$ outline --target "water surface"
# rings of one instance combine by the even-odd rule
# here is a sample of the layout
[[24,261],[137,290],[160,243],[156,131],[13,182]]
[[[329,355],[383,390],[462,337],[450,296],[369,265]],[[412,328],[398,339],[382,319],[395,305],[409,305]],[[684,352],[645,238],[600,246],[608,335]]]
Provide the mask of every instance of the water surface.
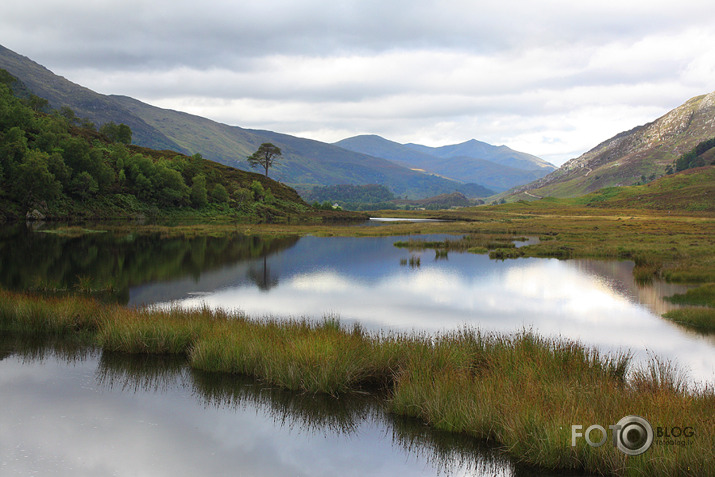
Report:
[[415,420],[396,418],[385,412],[378,396],[349,396],[340,399],[289,392],[265,386],[248,379],[203,373],[189,369],[182,358],[120,355],[66,346],[28,343],[6,336],[0,338],[0,452],[0,474],[4,476],[127,476],[138,475],[165,476],[267,476],[400,475],[433,476],[437,475],[498,476],[536,475],[467,437],[434,431]]
[[[100,297],[129,305],[208,306],[240,310],[254,316],[321,319],[324,315],[337,315],[347,324],[358,321],[370,330],[442,332],[469,326],[488,331],[512,333],[527,329],[549,336],[577,339],[606,351],[628,350],[634,353],[636,363],[645,363],[654,355],[673,361],[694,380],[715,382],[715,336],[702,336],[662,318],[661,314],[673,307],[662,297],[684,292],[686,287],[659,282],[638,285],[632,277],[633,263],[628,261],[570,260],[523,258],[503,261],[491,260],[485,255],[451,252],[445,258],[431,250],[417,251],[394,247],[393,243],[410,237],[265,237],[231,234],[220,236],[175,237],[131,232],[64,235],[19,229],[0,236],[0,284],[6,288],[24,290],[95,290]],[[426,236],[431,241],[445,236]]]
[[[240,310],[252,316],[319,318],[336,313],[347,325],[357,320],[368,329],[417,332],[445,332],[465,326],[477,327],[483,330],[510,333],[529,329],[547,336],[577,339],[606,351],[631,351],[634,355],[634,363],[645,364],[655,355],[675,362],[696,381],[715,381],[715,338],[694,333],[664,319],[659,315],[675,307],[663,298],[686,288],[662,282],[638,285],[633,278],[633,263],[626,261],[572,260],[530,258],[502,261],[490,260],[487,255],[452,252],[441,258],[432,250],[416,252],[394,247],[393,243],[406,237],[349,238],[304,237],[288,248],[251,260],[204,273],[201,277],[135,287],[130,292],[130,304],[158,303],[188,307],[204,306]],[[408,258],[420,257],[420,266],[410,266]]]
[[[7,228],[0,231],[0,287],[54,293],[89,293],[99,298],[128,305],[207,306],[241,310],[254,316],[316,318],[335,313],[348,325],[355,320],[370,330],[438,333],[469,326],[489,332],[518,332],[527,328],[544,335],[576,339],[605,351],[632,350],[636,363],[645,363],[654,353],[688,370],[693,380],[715,382],[715,338],[693,333],[659,316],[673,306],[662,298],[685,288],[660,282],[643,285],[633,281],[631,261],[524,259],[494,261],[483,255],[450,252],[445,258],[431,250],[417,251],[394,247],[392,243],[409,237],[351,238],[224,236],[175,237],[133,232],[70,234]],[[34,342],[3,334],[0,341],[0,475],[118,476],[133,475],[532,475],[528,471],[474,440],[431,430],[416,420],[398,419],[385,412],[380,397],[348,396],[339,399],[287,392],[234,376],[217,376],[191,370],[182,358],[119,355],[62,343]]]

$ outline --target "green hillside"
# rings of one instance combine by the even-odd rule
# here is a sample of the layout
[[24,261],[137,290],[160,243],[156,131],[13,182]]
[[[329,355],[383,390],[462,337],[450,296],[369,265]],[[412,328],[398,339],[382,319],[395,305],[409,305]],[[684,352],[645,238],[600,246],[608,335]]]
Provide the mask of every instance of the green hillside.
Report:
[[715,166],[706,166],[687,170],[674,174],[665,176],[655,181],[642,185],[637,186],[605,188],[577,199],[576,202],[590,207],[648,209],[652,210],[669,211],[715,212]]
[[2,69],[0,73],[0,221],[16,219],[151,218],[198,218],[223,217],[244,221],[282,221],[319,216],[291,189],[260,174],[238,170],[204,159],[198,154],[189,156],[166,150],[159,151],[115,142],[91,128],[80,127],[74,114],[67,109],[46,113],[36,109],[45,109],[46,104],[35,96],[22,100],[13,94],[13,90],[24,91],[24,85]]
[[188,155],[199,153],[205,158],[243,170],[251,169],[245,159],[263,142],[271,142],[283,150],[283,161],[272,170],[272,177],[284,183],[304,189],[317,185],[356,184],[379,184],[387,186],[395,195],[419,198],[452,192],[463,183],[404,167],[383,159],[346,150],[333,145],[269,131],[250,130],[218,123],[205,118],[177,111],[159,108],[124,96],[110,96],[99,94],[59,76],[27,58],[0,46],[0,66],[21,80],[31,93],[47,99],[53,110],[68,106],[82,119],[99,127],[108,122],[127,124],[132,130],[134,144],[159,150],[168,149]]

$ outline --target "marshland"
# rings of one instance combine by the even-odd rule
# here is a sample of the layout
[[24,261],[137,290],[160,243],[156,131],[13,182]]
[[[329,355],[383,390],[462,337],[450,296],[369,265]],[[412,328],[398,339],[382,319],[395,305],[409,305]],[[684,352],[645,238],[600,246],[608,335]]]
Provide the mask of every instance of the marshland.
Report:
[[[129,433],[154,422],[150,435],[163,436],[179,424],[193,443],[192,424],[213,442],[223,438],[220,422],[258,426],[257,439],[273,437],[285,445],[282,471],[312,473],[306,456],[318,453],[315,436],[336,438],[328,468],[338,469],[340,459],[360,460],[355,452],[378,454],[372,468],[354,467],[360,473],[414,472],[518,475],[553,471],[626,475],[706,475],[715,456],[713,336],[707,327],[694,327],[677,316],[696,313],[712,324],[713,221],[706,217],[572,209],[570,215],[514,203],[461,216],[454,212],[439,215],[448,222],[390,223],[375,227],[211,224],[192,226],[84,225],[4,228],[1,249],[0,327],[3,331],[3,402],[24,416],[1,427],[25,428],[26,448],[17,449],[2,463],[18,470],[23,451],[41,457],[48,466],[63,457],[81,466],[82,456],[58,443],[47,444],[37,420],[77,420],[69,446],[95,441],[118,446],[118,441],[92,429],[110,430],[91,413],[98,406],[116,406],[116,421],[132,416],[122,427]],[[641,415],[657,428],[693,427],[696,434],[677,443],[658,442],[641,456],[627,456],[611,445],[590,447],[583,438],[572,447],[572,425],[613,424],[626,415]],[[41,411],[21,402],[40,376],[56,375],[56,410],[48,396]],[[226,442],[216,450],[226,464],[229,448],[250,455],[249,443]],[[75,394],[86,406],[74,412],[65,398]],[[195,453],[211,469],[207,449],[202,446]],[[125,411],[135,403],[146,415]],[[270,467],[258,454],[254,465]],[[135,452],[122,445],[119,454]],[[138,458],[152,461],[145,451]]]

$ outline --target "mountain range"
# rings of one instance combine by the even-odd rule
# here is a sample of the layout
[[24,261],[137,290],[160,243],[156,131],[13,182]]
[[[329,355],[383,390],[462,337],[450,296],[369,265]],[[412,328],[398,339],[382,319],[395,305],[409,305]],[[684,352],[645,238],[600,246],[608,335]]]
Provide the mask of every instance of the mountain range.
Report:
[[[542,177],[555,168],[536,157],[475,141],[444,148],[432,148],[412,144],[403,146],[399,158],[382,151],[366,152],[355,146],[357,141],[346,140],[345,144],[330,144],[271,131],[247,129],[220,123],[188,113],[156,107],[126,96],[100,94],[57,75],[28,58],[0,46],[0,67],[18,78],[31,93],[48,100],[51,108],[69,107],[80,117],[98,126],[110,122],[127,124],[132,130],[134,144],[160,150],[170,150],[191,155],[200,153],[204,158],[244,170],[251,169],[246,160],[263,142],[270,142],[281,148],[284,157],[270,172],[271,177],[305,191],[315,185],[357,184],[383,184],[398,196],[417,199],[458,191],[472,197],[482,197]],[[485,156],[479,155],[478,150],[490,152]]]
[[553,165],[535,156],[513,150],[505,146],[495,146],[473,139],[463,143],[439,147],[431,147],[415,144],[400,144],[375,135],[361,135],[342,140],[334,144],[349,150],[387,159],[410,168],[435,173],[444,177],[459,178],[464,181],[478,183],[496,191],[502,191],[520,184],[524,184],[542,177],[556,169]]

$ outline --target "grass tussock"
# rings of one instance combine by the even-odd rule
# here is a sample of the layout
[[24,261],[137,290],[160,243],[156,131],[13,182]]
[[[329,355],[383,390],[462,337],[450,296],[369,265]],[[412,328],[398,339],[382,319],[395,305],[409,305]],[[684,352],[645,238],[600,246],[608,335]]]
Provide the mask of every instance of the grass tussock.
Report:
[[39,298],[33,295],[14,293],[0,290],[0,327],[8,331],[59,336],[83,332],[92,333],[96,332],[112,310],[91,299],[78,297],[68,298]]
[[670,297],[666,297],[666,300],[676,304],[685,305],[694,305],[669,311],[662,316],[689,329],[691,329],[706,334],[715,333],[715,283],[707,283],[702,285],[688,290],[683,294],[676,294]]
[[[507,336],[466,329],[443,335],[370,335],[357,326],[349,330],[332,316],[318,322],[304,321],[253,320],[242,315],[206,309],[187,310],[132,309],[100,304],[79,297],[46,298],[2,292],[0,303],[0,329],[23,332],[33,336],[79,333],[89,334],[102,349],[145,355],[172,354],[187,357],[192,368],[209,372],[248,375],[281,388],[333,395],[379,387],[389,394],[388,408],[396,414],[416,417],[441,430],[463,433],[496,444],[524,463],[546,468],[620,475],[704,475],[710,468],[715,447],[715,391],[712,387],[689,389],[675,367],[655,359],[649,368],[629,370],[630,355],[604,355],[573,341],[547,339],[530,332]],[[607,426],[632,413],[646,418],[654,427],[691,426],[697,432],[685,446],[654,445],[642,456],[628,457],[610,444],[592,448],[582,439],[572,446],[572,424]]]
[[194,344],[205,331],[220,321],[225,321],[228,317],[225,313],[204,308],[193,310],[185,310],[173,308],[167,310],[150,308],[144,309],[138,309],[116,308],[100,328],[97,334],[97,342],[103,349],[128,353],[175,354],[187,354]]
[[663,317],[688,328],[705,334],[715,333],[715,308],[686,307],[680,309],[672,310],[664,314]]
[[706,306],[715,308],[715,283],[709,283],[687,290],[685,294],[676,294],[665,299],[671,302],[677,304]]
[[190,360],[193,367],[207,371],[235,373],[255,376],[270,383],[290,389],[333,394],[347,392],[366,384],[385,383],[390,380],[394,358],[389,349],[367,338],[358,327],[349,332],[342,329],[338,321],[328,318],[318,324],[303,320],[284,322],[268,320],[262,322],[242,321],[228,321],[214,328],[197,342],[191,353]]

